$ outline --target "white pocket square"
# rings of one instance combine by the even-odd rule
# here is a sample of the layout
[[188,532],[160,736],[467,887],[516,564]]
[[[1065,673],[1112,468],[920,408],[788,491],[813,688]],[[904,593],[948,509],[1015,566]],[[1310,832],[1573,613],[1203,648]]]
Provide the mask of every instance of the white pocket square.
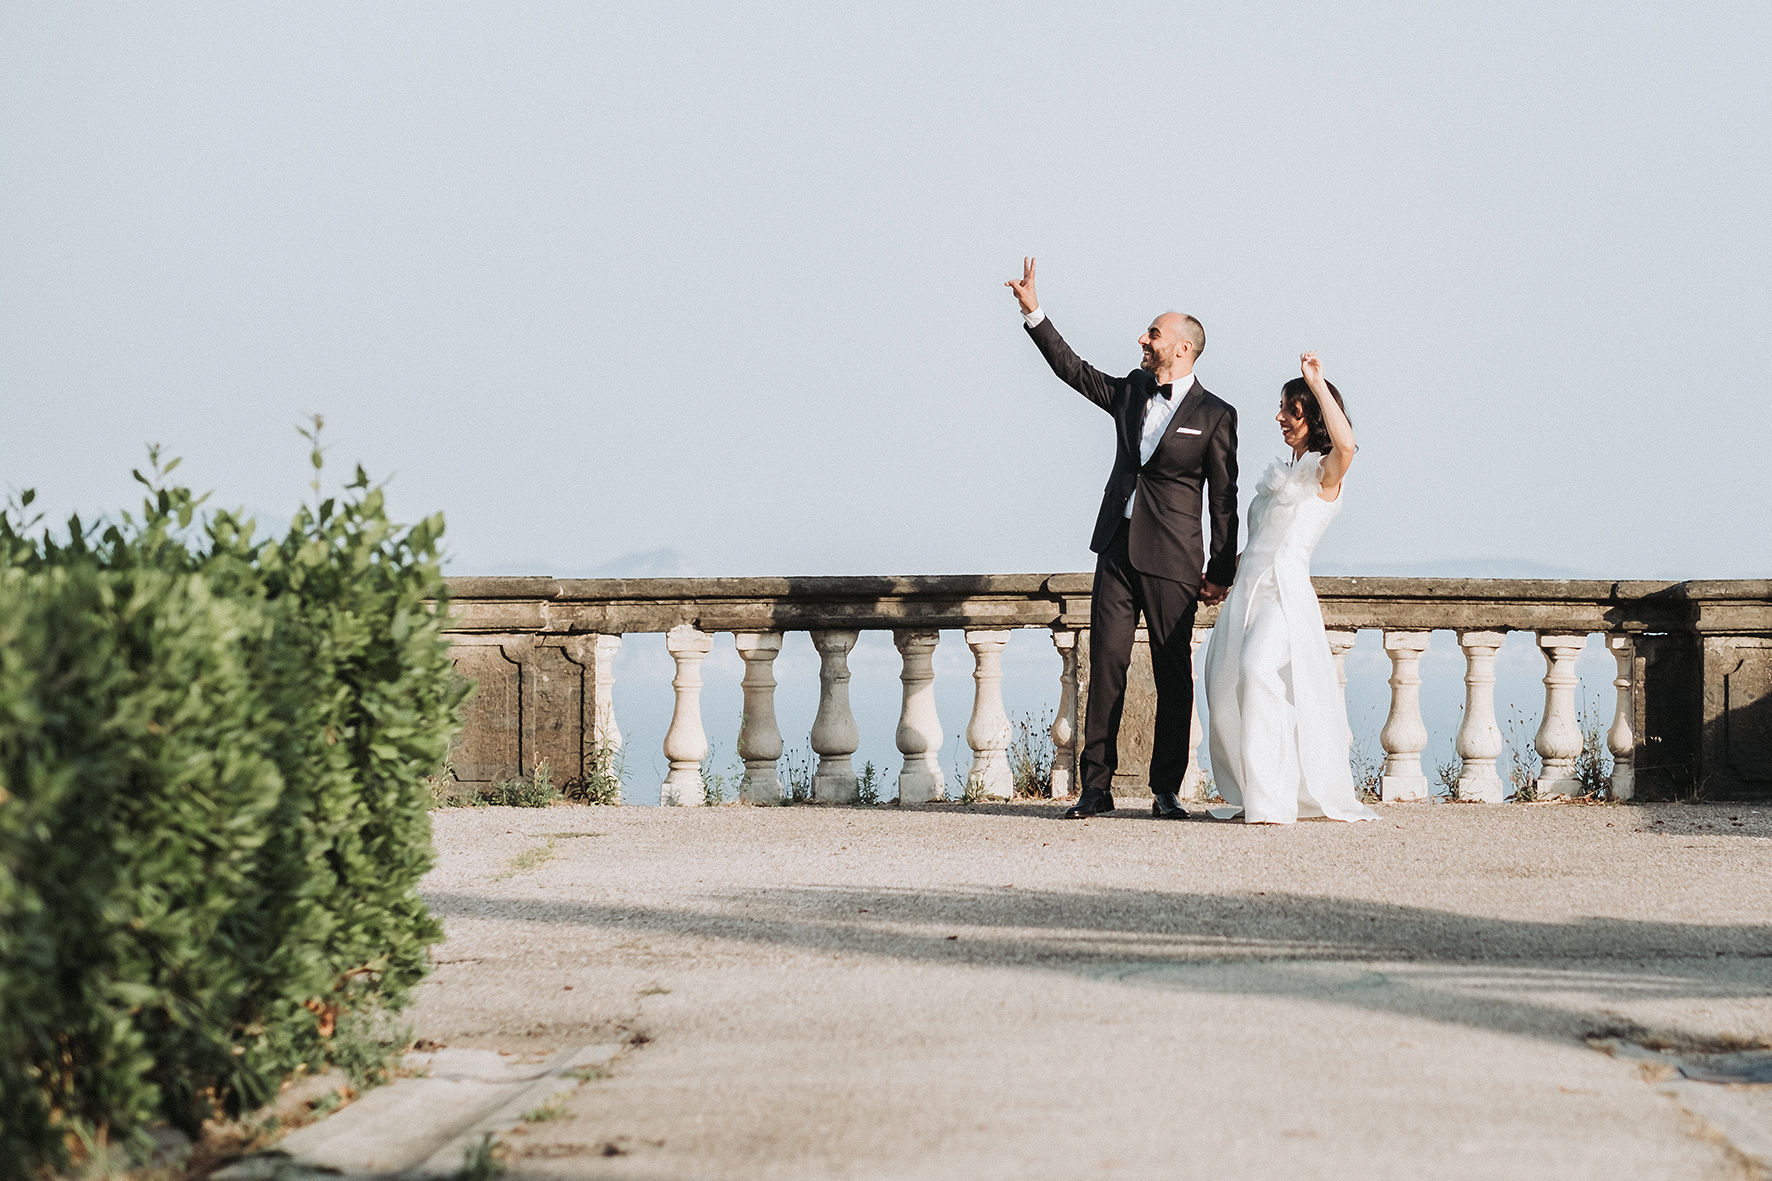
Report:
[[1192,435],[1199,435],[1203,432],[1198,429],[1183,427],[1177,427],[1176,433]]

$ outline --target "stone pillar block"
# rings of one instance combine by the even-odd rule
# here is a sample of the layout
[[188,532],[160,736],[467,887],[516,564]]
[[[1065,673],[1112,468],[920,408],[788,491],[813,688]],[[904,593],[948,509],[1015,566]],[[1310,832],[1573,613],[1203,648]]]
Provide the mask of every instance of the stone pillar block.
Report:
[[777,683],[773,675],[773,663],[781,650],[782,633],[739,633],[734,636],[735,648],[746,666],[743,681],[744,711],[736,750],[746,767],[739,789],[739,797],[743,802],[757,804],[778,804],[785,791],[776,766],[783,752],[783,742],[776,717],[774,695]]
[[1544,681],[1546,692],[1544,712],[1534,743],[1543,764],[1536,789],[1539,797],[1580,795],[1584,787],[1576,775],[1576,762],[1582,751],[1583,740],[1576,709],[1576,660],[1587,639],[1583,633],[1538,633],[1538,643],[1544,653],[1547,669]]
[[1006,799],[1013,798],[1014,786],[1007,753],[1010,740],[1010,727],[1001,696],[1001,657],[1012,633],[1006,630],[968,631],[964,635],[975,658],[975,695],[974,706],[966,734],[973,757],[967,785],[988,797]]
[[824,802],[853,803],[859,801],[859,786],[851,758],[859,743],[859,732],[850,706],[848,655],[857,641],[860,632],[828,630],[810,633],[821,658],[819,706],[812,731],[811,746],[820,757],[813,784],[813,799]]
[[1053,799],[1067,799],[1076,793],[1077,760],[1080,749],[1080,734],[1077,727],[1078,686],[1077,681],[1077,634],[1069,631],[1053,631],[1052,639],[1061,659],[1061,674],[1059,704],[1051,730],[1054,752],[1051,776],[1051,794]]
[[903,695],[900,720],[896,732],[896,745],[904,760],[897,786],[899,803],[910,804],[938,801],[947,797],[938,757],[943,741],[942,729],[935,705],[932,658],[939,641],[938,631],[894,630],[894,639],[903,661],[902,681]]
[[1506,746],[1496,719],[1494,694],[1496,657],[1505,640],[1505,633],[1475,630],[1458,632],[1459,642],[1466,655],[1466,702],[1464,715],[1454,744],[1462,764],[1457,782],[1458,796],[1460,800],[1499,803],[1505,799],[1507,786],[1498,774],[1496,762]]
[[1421,766],[1421,755],[1428,738],[1419,703],[1419,660],[1429,647],[1430,633],[1421,631],[1388,631],[1384,632],[1384,646],[1393,666],[1390,712],[1380,735],[1380,744],[1386,755],[1381,784],[1381,796],[1385,802],[1426,800],[1431,792]]
[[672,683],[676,696],[672,721],[664,739],[663,750],[670,768],[660,792],[660,806],[702,806],[705,802],[705,785],[700,772],[700,762],[706,757],[709,747],[701,716],[702,664],[712,645],[712,637],[688,625],[681,625],[667,632],[667,649],[676,661],[677,673]]

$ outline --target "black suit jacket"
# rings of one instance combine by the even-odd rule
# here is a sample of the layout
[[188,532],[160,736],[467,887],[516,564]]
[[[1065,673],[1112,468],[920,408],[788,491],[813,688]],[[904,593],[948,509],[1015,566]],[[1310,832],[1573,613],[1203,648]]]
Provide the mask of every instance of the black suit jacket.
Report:
[[[1142,573],[1198,587],[1201,574],[1215,584],[1229,586],[1235,574],[1238,532],[1236,411],[1193,378],[1148,462],[1139,462],[1144,415],[1158,384],[1151,374],[1139,368],[1123,378],[1110,377],[1080,359],[1057,332],[1049,316],[1028,331],[1057,376],[1115,417],[1116,453],[1092,537],[1091,549],[1100,554],[1112,540],[1135,488],[1138,494],[1129,524],[1129,556],[1133,566]],[[1202,498],[1208,506],[1211,529],[1210,554],[1202,554]]]

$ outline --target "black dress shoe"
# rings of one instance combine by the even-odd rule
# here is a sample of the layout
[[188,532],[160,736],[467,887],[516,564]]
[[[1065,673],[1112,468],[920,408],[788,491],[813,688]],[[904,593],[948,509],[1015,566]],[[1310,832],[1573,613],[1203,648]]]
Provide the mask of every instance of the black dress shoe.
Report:
[[1159,792],[1154,795],[1152,807],[1152,815],[1157,818],[1180,820],[1191,819],[1191,814],[1180,803],[1176,792]]
[[1085,791],[1080,797],[1077,803],[1064,812],[1062,818],[1066,820],[1081,820],[1116,810],[1111,793],[1096,793]]

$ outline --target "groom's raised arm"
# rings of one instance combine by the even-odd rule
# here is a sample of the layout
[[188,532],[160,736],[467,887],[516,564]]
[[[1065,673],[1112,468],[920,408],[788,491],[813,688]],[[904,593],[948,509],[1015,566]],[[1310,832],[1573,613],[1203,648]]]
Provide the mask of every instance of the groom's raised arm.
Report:
[[1005,283],[1016,295],[1023,314],[1026,329],[1057,376],[1101,408],[1112,413],[1122,379],[1115,379],[1091,366],[1076,355],[1040,309],[1035,288],[1035,259],[1024,259],[1024,274],[1021,280],[1010,280]]
[[1230,587],[1236,573],[1238,520],[1237,467],[1237,417],[1235,409],[1227,406],[1225,414],[1209,441],[1205,462],[1208,485],[1207,504],[1211,530],[1211,539],[1204,579],[1220,587]]
[[1050,319],[1043,316],[1025,328],[1051,367],[1055,375],[1104,410],[1113,411],[1119,386],[1124,382],[1109,376],[1079,358],[1053,326]]

